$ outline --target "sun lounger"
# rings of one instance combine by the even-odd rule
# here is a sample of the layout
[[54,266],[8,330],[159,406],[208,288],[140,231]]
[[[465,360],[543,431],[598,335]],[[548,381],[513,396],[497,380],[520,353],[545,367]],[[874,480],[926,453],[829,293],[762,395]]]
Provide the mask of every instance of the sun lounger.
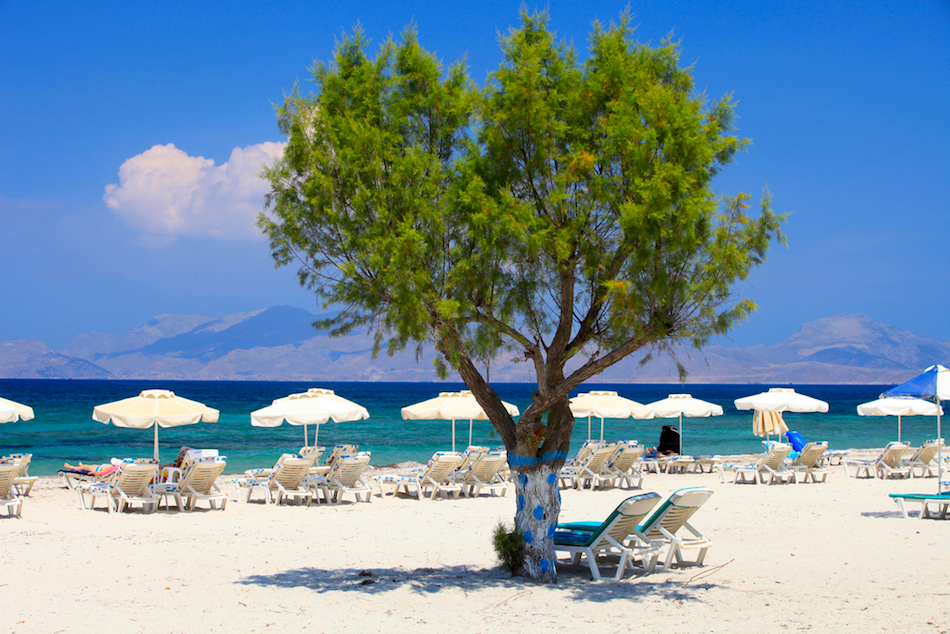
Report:
[[102,476],[89,475],[88,471],[75,469],[61,468],[56,473],[60,476],[65,487],[71,490],[75,490],[77,485],[82,482],[109,482],[114,475],[114,471]]
[[[158,506],[158,500],[149,486],[159,470],[158,461],[151,459],[142,459],[122,462],[108,482],[80,482],[74,486],[79,495],[81,507],[85,510],[93,510],[97,497],[106,497],[109,512],[121,512],[135,504],[141,504],[143,512],[153,512]],[[85,504],[87,495],[90,499],[89,507]]]
[[910,467],[901,464],[901,457],[910,448],[906,444],[895,442],[890,442],[876,460],[845,461],[846,474],[850,476],[849,467],[854,467],[856,471],[854,478],[860,478],[863,471],[868,478],[877,476],[882,479],[895,478],[910,478]]
[[638,530],[637,525],[657,503],[661,497],[655,493],[646,493],[625,499],[603,522],[583,522],[558,524],[554,533],[554,548],[556,552],[567,552],[575,566],[579,564],[581,555],[586,558],[593,580],[601,580],[602,576],[597,561],[598,556],[605,556],[609,553],[617,553],[619,557],[616,574],[610,579],[617,582],[621,579],[628,565],[634,569],[634,559],[639,559],[645,571],[650,572],[654,569],[660,549],[658,545],[652,543]]
[[253,492],[258,491],[263,492],[265,505],[273,501],[278,505],[285,499],[296,499],[303,498],[310,507],[313,493],[306,487],[302,483],[313,463],[310,459],[300,457],[298,454],[283,454],[266,478],[254,477],[237,478],[232,481],[236,488],[236,499],[240,500],[240,493],[242,489],[247,489],[244,502],[249,502]]
[[481,457],[489,452],[489,448],[481,446],[469,446],[461,455],[461,461],[454,474],[454,478],[459,481],[463,479],[471,469],[479,460]]
[[359,445],[355,444],[340,444],[334,446],[326,460],[325,465],[315,465],[310,471],[310,475],[325,475],[340,457],[344,455],[354,455],[359,453]]
[[620,450],[612,460],[608,459],[607,468],[611,476],[616,482],[616,486],[623,488],[625,483],[627,488],[641,488],[643,479],[641,456],[645,450],[641,447],[624,443],[618,443]]
[[38,480],[38,476],[29,476],[28,471],[30,463],[32,458],[32,454],[17,453],[8,455],[0,458],[0,463],[11,462],[17,466],[17,474],[14,478],[13,485],[19,496],[28,496],[33,486]]
[[698,473],[706,473],[708,467],[708,473],[713,473],[718,467],[718,465],[722,463],[722,458],[718,455],[702,455],[694,458],[694,471]]
[[799,476],[801,476],[801,482],[807,483],[810,477],[815,484],[819,482],[818,476],[822,477],[820,482],[825,482],[828,474],[828,470],[821,466],[822,457],[827,449],[827,442],[810,442],[803,446],[800,451],[798,456],[789,464],[789,469],[794,473],[795,483],[799,483]]
[[605,471],[608,458],[612,455],[616,448],[616,444],[598,446],[587,454],[581,463],[576,466],[562,468],[558,474],[559,481],[564,488],[582,489],[587,488],[594,488],[610,478]]
[[456,482],[461,485],[465,497],[478,497],[483,489],[489,491],[493,498],[498,490],[503,498],[507,492],[508,484],[500,476],[500,472],[507,464],[507,456],[502,453],[493,452],[480,454],[476,461],[461,479],[456,478]]
[[167,506],[167,497],[175,498],[178,509],[195,510],[198,501],[208,501],[211,509],[216,508],[216,503],[220,501],[222,511],[226,506],[228,498],[227,494],[218,487],[216,483],[217,478],[222,474],[227,460],[222,457],[211,456],[192,460],[186,458],[182,463],[182,473],[178,479],[152,485],[152,492],[160,499],[165,497]]
[[695,466],[696,460],[692,456],[678,455],[673,455],[669,456],[664,456],[656,458],[656,462],[659,472],[672,474],[677,473],[685,473]]
[[13,481],[18,471],[18,466],[11,462],[0,464],[0,509],[5,509],[9,517],[12,516],[20,517],[22,509],[22,500],[18,495],[13,485]]
[[889,494],[898,505],[904,518],[909,518],[904,502],[917,502],[921,503],[921,510],[919,515],[919,519],[923,519],[932,517],[927,506],[932,503],[939,507],[939,515],[940,519],[946,519],[947,511],[950,504],[950,491],[936,494]]
[[[704,487],[683,488],[675,492],[641,525],[636,528],[646,539],[656,545],[669,545],[662,571],[668,570],[674,557],[678,565],[684,565],[683,551],[699,549],[699,553],[693,565],[701,565],[708,549],[711,545],[711,537],[704,535],[688,522],[712,494],[712,490]],[[688,535],[681,534],[684,528]]]
[[401,490],[407,495],[414,496],[420,499],[424,499],[426,487],[431,489],[430,499],[435,499],[437,494],[445,495],[450,493],[457,498],[462,489],[461,485],[455,482],[452,476],[462,459],[461,455],[456,452],[436,452],[421,472],[407,475],[388,474],[376,476],[374,480],[379,488],[381,497],[384,495],[384,485],[395,485],[390,497],[396,496]]
[[[936,476],[939,471],[939,466],[935,460],[939,449],[943,449],[943,439],[937,440],[928,440],[920,446],[910,458],[901,460],[902,466],[910,467],[911,473],[911,477],[921,477]],[[915,472],[920,468],[920,476]]]
[[357,502],[361,501],[361,497],[365,495],[365,502],[371,502],[372,491],[369,485],[364,482],[362,478],[363,473],[370,462],[371,456],[370,452],[358,452],[352,455],[343,454],[336,458],[333,465],[325,476],[308,476],[304,482],[312,491],[321,491],[324,501],[331,503],[341,503],[344,495],[349,493],[354,495]]
[[772,443],[756,462],[752,464],[719,464],[720,481],[725,482],[725,472],[734,472],[734,483],[766,483],[766,477],[769,485],[778,482],[790,483],[794,478],[794,473],[783,464],[785,459],[791,450],[791,446],[783,443]]

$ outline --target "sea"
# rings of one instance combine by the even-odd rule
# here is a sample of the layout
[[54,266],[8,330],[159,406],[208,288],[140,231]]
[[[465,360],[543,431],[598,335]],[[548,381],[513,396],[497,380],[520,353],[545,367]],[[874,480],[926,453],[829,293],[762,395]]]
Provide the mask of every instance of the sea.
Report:
[[[426,462],[435,451],[452,449],[451,421],[403,421],[400,408],[437,396],[439,392],[466,389],[462,383],[335,383],[289,382],[0,379],[0,396],[33,407],[35,419],[0,425],[0,454],[33,453],[30,475],[54,475],[64,462],[102,463],[112,458],[152,458],[154,429],[126,429],[92,420],[94,406],[133,396],[146,389],[170,389],[176,394],[220,410],[219,422],[159,429],[160,461],[172,462],[181,446],[216,449],[228,459],[227,473],[240,473],[246,469],[271,466],[283,452],[294,452],[304,445],[304,428],[287,424],[272,429],[252,426],[249,414],[279,398],[315,387],[328,388],[343,397],[363,405],[371,413],[368,420],[320,425],[318,445],[358,444],[361,450],[373,452],[371,464],[381,466],[409,461]],[[644,404],[681,392],[723,406],[724,416],[708,418],[683,418],[682,453],[694,455],[759,453],[764,440],[752,434],[752,412],[735,410],[733,400],[765,391],[771,386],[747,385],[585,384],[577,391],[607,390]],[[889,385],[800,385],[795,390],[829,403],[829,413],[785,414],[786,425],[808,440],[827,440],[831,449],[882,447],[898,437],[896,417],[861,417],[856,412],[857,405],[877,398]],[[662,425],[678,425],[677,419],[619,420],[604,420],[604,440],[636,440],[647,446],[657,445]],[[913,446],[936,435],[936,420],[932,417],[903,417],[901,439]],[[531,402],[532,384],[492,384],[502,399],[524,410]],[[503,443],[488,421],[473,421],[472,443],[496,448]],[[572,436],[572,454],[588,438],[588,420],[577,419]],[[456,445],[460,451],[468,445],[469,421],[456,421]],[[600,419],[591,421],[592,436],[600,437]],[[307,427],[312,445],[314,427]]]

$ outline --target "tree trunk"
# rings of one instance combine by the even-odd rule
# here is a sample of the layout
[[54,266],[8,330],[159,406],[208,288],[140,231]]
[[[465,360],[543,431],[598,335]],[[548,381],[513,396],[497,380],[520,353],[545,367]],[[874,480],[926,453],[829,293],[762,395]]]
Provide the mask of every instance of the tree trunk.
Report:
[[554,463],[548,462],[521,467],[512,464],[512,472],[515,485],[517,508],[515,518],[515,524],[523,534],[525,543],[525,557],[523,568],[519,572],[522,576],[543,583],[557,583],[553,536],[559,515],[561,501],[557,475],[562,461]]

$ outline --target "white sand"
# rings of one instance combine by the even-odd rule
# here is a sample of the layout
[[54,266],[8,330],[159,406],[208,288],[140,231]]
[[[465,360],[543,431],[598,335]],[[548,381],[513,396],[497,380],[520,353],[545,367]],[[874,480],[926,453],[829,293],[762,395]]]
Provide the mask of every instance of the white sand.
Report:
[[[647,475],[643,489],[666,496],[683,486],[709,485],[715,493],[693,522],[715,539],[702,568],[690,567],[592,584],[587,566],[561,567],[558,586],[541,586],[508,577],[496,567],[489,535],[499,519],[510,520],[515,510],[511,490],[506,498],[423,501],[374,497],[372,503],[301,507],[229,503],[225,511],[113,513],[80,510],[76,494],[63,488],[57,478],[42,478],[25,502],[21,519],[0,519],[0,631],[20,633],[241,632],[598,632],[769,632],[810,630],[818,632],[940,632],[950,629],[950,521],[902,519],[888,492],[935,492],[935,480],[890,481],[846,479],[843,467],[833,467],[827,483],[770,486],[721,484],[717,474]],[[633,491],[564,491],[561,521],[601,519]]]

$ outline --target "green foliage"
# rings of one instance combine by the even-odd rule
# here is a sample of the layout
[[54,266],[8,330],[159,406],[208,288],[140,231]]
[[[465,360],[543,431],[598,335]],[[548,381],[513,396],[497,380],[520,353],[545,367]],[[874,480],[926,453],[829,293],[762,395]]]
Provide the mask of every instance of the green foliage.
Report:
[[513,576],[519,573],[523,568],[525,560],[525,545],[524,536],[516,526],[510,531],[504,522],[499,522],[494,529],[492,540],[494,549],[499,563],[503,569],[507,571]]
[[[289,142],[282,158],[264,171],[272,187],[260,221],[278,265],[299,264],[299,281],[340,313],[323,325],[340,335],[361,327],[376,333],[376,351],[392,352],[433,341],[441,357],[434,361],[441,375],[455,369],[477,396],[509,450],[526,457],[567,450],[572,422],[565,405],[571,390],[635,351],[662,352],[679,343],[701,346],[753,312],[755,303],[737,295],[733,286],[763,262],[772,240],[782,242],[782,216],[772,213],[768,191],[752,217],[748,194],[722,195],[713,188],[713,179],[749,142],[733,135],[734,103],[730,95],[711,102],[695,91],[691,69],[680,67],[678,45],[666,40],[656,48],[636,43],[627,13],[608,26],[594,23],[586,62],[547,29],[547,15],[523,12],[521,25],[500,38],[504,61],[481,88],[470,81],[462,61],[446,68],[419,44],[414,28],[383,43],[375,57],[367,55],[368,43],[359,28],[340,42],[331,63],[317,62],[312,71],[317,93],[305,97],[296,88],[278,109],[278,123]],[[477,368],[506,352],[531,364],[539,385],[532,404],[515,424]]]

